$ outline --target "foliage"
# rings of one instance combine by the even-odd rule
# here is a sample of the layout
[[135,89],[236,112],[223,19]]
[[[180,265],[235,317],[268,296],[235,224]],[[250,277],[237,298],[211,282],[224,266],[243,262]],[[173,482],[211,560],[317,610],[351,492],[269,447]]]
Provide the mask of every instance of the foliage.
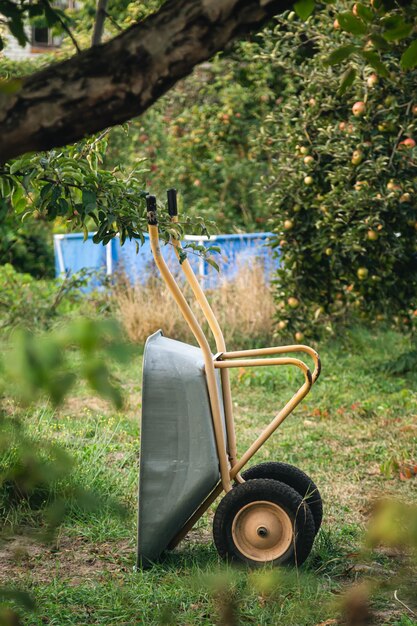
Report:
[[0,211],[0,264],[10,263],[17,271],[28,273],[37,278],[51,278],[55,275],[54,266],[54,257],[52,241],[51,225],[39,219],[35,219],[28,222],[22,222],[20,218],[12,212],[6,213],[4,206]]
[[[0,14],[2,17],[0,24],[5,26],[13,37],[17,39],[18,43],[22,46],[29,42],[26,25],[34,23],[39,26],[43,26],[53,28],[56,34],[61,34],[68,31],[70,21],[64,10],[58,6],[54,6],[47,0],[40,0],[36,2],[32,2],[28,0],[0,0]],[[4,47],[5,43],[0,36],[0,50]]]
[[[86,235],[89,228],[96,230],[95,242],[106,244],[112,237],[119,236],[122,246],[126,238],[135,239],[138,245],[144,241],[143,233],[147,231],[147,224],[144,199],[147,193],[144,189],[146,167],[141,159],[137,159],[128,172],[117,164],[109,170],[102,165],[107,148],[108,134],[106,130],[96,137],[89,138],[69,147],[44,153],[28,154],[5,165],[0,171],[0,212],[13,221],[12,212],[23,221],[33,216],[45,221],[60,222],[61,228],[82,229]],[[0,57],[0,69],[8,79],[1,88],[5,90],[18,86],[19,76],[34,70],[41,64],[51,62],[49,55],[45,60],[32,64],[25,62],[21,64]],[[122,0],[115,3],[110,11],[119,11],[119,17],[126,28],[134,19],[140,19],[160,6],[160,0],[151,0],[138,7]],[[188,218],[174,227],[167,218],[160,215],[161,234],[165,241],[173,234],[182,236],[190,226],[199,229],[202,234],[207,234],[207,227],[200,218],[192,221]],[[95,3],[89,2],[79,6],[71,18],[76,35],[89,33],[95,11]],[[10,9],[10,18],[7,25],[11,30],[15,19],[20,23],[32,9],[49,11],[48,1],[35,4],[5,0]],[[115,21],[109,12],[110,25]],[[203,254],[206,250],[202,249],[198,251]]]
[[[0,13],[2,17],[0,24],[22,46],[30,42],[26,25],[49,28],[55,37],[67,38],[71,52],[74,47],[78,50],[89,45],[96,15],[96,3],[92,0],[87,0],[72,8],[65,8],[65,3],[58,3],[47,0],[40,0],[33,2],[26,0],[0,0]],[[152,12],[160,8],[163,0],[147,0],[138,4],[127,0],[113,0],[106,9],[107,22],[106,27],[108,34],[113,36],[136,21],[143,19]],[[0,51],[6,43],[3,33],[3,38],[0,37]],[[64,55],[66,50],[64,40]]]
[[186,211],[193,215],[202,215],[208,219],[215,219],[218,226],[223,232],[242,230],[248,231],[264,228],[269,211],[255,186],[261,175],[267,171],[268,161],[261,157],[257,139],[262,135],[261,121],[276,105],[275,101],[280,89],[279,71],[259,58],[260,39],[256,36],[250,41],[239,42],[227,53],[218,55],[209,63],[205,63],[139,119],[130,123],[124,130],[116,129],[112,131],[112,139],[106,162],[110,167],[119,162],[130,168],[138,156],[147,159],[150,171],[147,175],[147,188],[159,194],[167,187],[176,186],[181,190]]
[[333,321],[344,319],[353,312],[363,317],[392,320],[402,324],[409,324],[417,294],[417,260],[415,238],[417,219],[415,200],[417,181],[415,139],[417,120],[416,74],[412,71],[404,73],[400,68],[400,54],[395,49],[389,56],[392,73],[386,78],[376,74],[371,66],[361,58],[354,58],[356,77],[342,96],[339,91],[339,70],[327,63],[336,36],[343,45],[350,37],[334,29],[332,12],[323,12],[302,23],[288,16],[278,20],[275,28],[264,32],[263,62],[280,69],[285,83],[282,104],[265,119],[263,130],[265,138],[263,145],[270,162],[270,171],[263,181],[266,204],[271,212],[282,264],[277,276],[277,299],[279,310],[279,328],[284,332],[296,333],[296,339],[302,341],[304,333],[311,334],[313,326],[324,323],[330,331]]
[[[25,330],[15,331],[11,349],[0,362],[3,375],[0,391],[12,393],[26,403],[33,401],[42,393],[46,393],[54,404],[60,404],[80,377],[86,380],[92,390],[113,402],[116,407],[122,407],[122,396],[110,373],[106,363],[107,358],[124,361],[129,355],[120,327],[110,320],[96,321],[83,318],[67,323],[65,328],[57,329],[45,336],[37,336]],[[81,361],[75,365],[70,359],[70,354],[76,348]]]
[[[162,5],[164,0],[145,0],[139,3],[128,0],[111,0],[106,6],[105,38],[116,35],[122,30],[124,30],[135,23],[144,19],[150,14],[158,10]],[[73,33],[82,47],[91,44],[91,36],[96,16],[97,3],[92,0],[87,0],[75,7],[75,9],[66,12],[71,16]]]
[[[64,229],[69,223],[72,229],[83,230],[86,239],[90,228],[95,230],[94,243],[106,244],[118,235],[122,246],[127,238],[135,240],[138,248],[144,241],[144,234],[147,230],[146,204],[145,199],[148,193],[143,187],[143,180],[146,169],[142,159],[137,162],[136,167],[128,172],[116,165],[111,171],[101,166],[107,149],[108,131],[104,131],[101,135],[83,141],[58,151],[54,150],[44,153],[28,154],[5,165],[0,172],[0,209],[5,214],[12,210],[23,221],[33,217],[58,224]],[[198,230],[203,235],[209,235],[208,229],[214,226],[197,216],[187,217],[173,225],[164,209],[164,204],[160,203],[159,227],[162,240],[167,242],[171,236],[181,237],[190,230]],[[211,260],[211,253],[216,251],[216,247],[207,247],[190,242],[185,245]]]
[[[118,325],[110,321],[78,319],[46,335],[35,335],[26,330],[15,331],[12,339],[3,351],[0,363],[1,378],[0,391],[0,507],[2,519],[6,520],[12,508],[26,503],[32,509],[43,508],[43,522],[46,526],[44,531],[52,532],[62,523],[67,507],[66,500],[73,499],[80,506],[90,508],[95,505],[97,498],[85,489],[57,491],[57,484],[69,475],[73,466],[70,456],[60,447],[44,439],[36,439],[28,433],[27,424],[18,417],[17,403],[33,407],[34,401],[47,397],[55,406],[61,404],[77,382],[85,380],[90,390],[109,400],[120,409],[122,405],[122,397],[118,383],[108,370],[108,361],[125,362],[130,353]],[[16,416],[10,416],[10,406],[16,411]]]
[[54,280],[37,280],[32,275],[18,272],[9,263],[0,267],[0,330],[9,329],[20,326],[33,330],[47,329],[58,316],[68,312],[83,298],[82,288],[86,286],[91,273],[85,270],[79,273]]
[[70,219],[74,228],[83,229],[87,237],[87,224],[95,223],[97,231],[94,242],[105,244],[119,231],[122,244],[127,236],[143,240],[142,232],[146,223],[143,200],[146,194],[135,174],[140,173],[140,169],[124,177],[120,175],[117,168],[111,171],[100,168],[107,145],[106,133],[98,137],[86,140],[63,150],[26,155],[5,166],[0,179],[1,203],[7,208],[9,201],[13,210],[24,219],[33,214],[43,216],[51,222],[58,218]]
[[[365,3],[358,2],[351,7],[340,7],[344,9],[337,13],[333,27],[349,34],[352,43],[336,48],[327,59],[331,65],[358,58],[372,67],[380,76],[387,77],[396,69],[391,63],[393,54],[402,71],[417,68],[417,42],[415,38],[415,30],[417,23],[417,6],[410,0],[403,0],[397,3],[390,0],[373,0],[368,7]],[[352,83],[357,71],[354,62],[345,69],[345,77],[349,77],[348,84]],[[343,89],[347,86],[345,81]]]
[[[118,325],[108,321],[79,319],[45,336],[34,335],[27,330],[16,331],[11,342],[3,350],[0,360],[0,512],[3,521],[1,531],[5,531],[7,523],[15,533],[21,524],[26,535],[30,534],[28,524],[30,520],[39,539],[50,541],[63,521],[71,505],[76,506],[79,512],[92,511],[103,504],[97,495],[75,483],[67,485],[73,470],[73,463],[67,452],[54,442],[31,435],[26,422],[21,419],[17,402],[33,408],[35,400],[48,397],[55,406],[61,404],[77,382],[85,380],[90,390],[111,401],[115,407],[122,408],[122,397],[118,383],[110,373],[108,363],[116,361],[123,363],[130,354]],[[0,588],[0,602],[7,600],[27,609],[33,608],[33,599],[19,589]],[[17,614],[0,603],[0,624],[17,623]],[[120,514],[122,508],[112,499],[107,499],[106,508]],[[14,514],[17,510],[24,511],[26,515],[18,519]]]

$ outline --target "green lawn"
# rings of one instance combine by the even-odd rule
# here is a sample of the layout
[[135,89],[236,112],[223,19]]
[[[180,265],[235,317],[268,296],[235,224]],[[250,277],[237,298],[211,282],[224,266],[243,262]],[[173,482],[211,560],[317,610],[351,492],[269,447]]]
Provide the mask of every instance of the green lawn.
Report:
[[[149,572],[135,572],[136,504],[138,469],[141,362],[140,349],[136,360],[117,372],[126,391],[126,408],[119,413],[81,389],[57,412],[41,404],[24,416],[33,438],[46,437],[62,445],[75,460],[70,481],[56,486],[67,491],[68,515],[53,544],[40,544],[16,534],[17,522],[35,531],[39,516],[38,512],[22,506],[9,512],[3,523],[4,542],[0,546],[0,584],[27,589],[36,601],[36,611],[24,613],[23,622],[30,625],[109,624],[235,625],[240,624],[302,626],[339,623],[340,605],[344,602],[351,606],[370,588],[372,618],[370,623],[409,626],[417,623],[417,603],[410,591],[410,567],[402,551],[382,548],[364,553],[363,544],[367,523],[376,500],[382,496],[392,496],[417,505],[417,477],[401,481],[398,465],[417,460],[417,374],[391,377],[380,366],[408,348],[408,340],[394,331],[373,332],[357,329],[320,347],[323,374],[309,396],[256,456],[253,462],[275,459],[293,463],[311,475],[321,491],[325,508],[323,525],[309,559],[300,571],[245,571],[221,564],[211,541],[211,510],[175,551]],[[234,372],[233,383],[239,448],[242,453],[295,389],[299,381],[297,372],[267,369]],[[78,487],[91,489],[100,506],[80,507],[75,495]],[[362,586],[346,600],[344,593],[356,582]],[[410,608],[405,608],[393,595],[397,589],[397,597]]]

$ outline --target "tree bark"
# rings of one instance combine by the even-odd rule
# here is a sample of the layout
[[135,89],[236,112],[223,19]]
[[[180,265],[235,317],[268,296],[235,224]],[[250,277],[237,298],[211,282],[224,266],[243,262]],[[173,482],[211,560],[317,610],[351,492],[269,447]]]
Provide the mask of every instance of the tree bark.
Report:
[[0,164],[25,152],[45,150],[70,143],[103,129],[123,122],[141,114],[180,79],[189,74],[195,65],[211,57],[232,39],[262,27],[273,15],[291,7],[295,0],[168,0],[159,11],[140,23],[131,27],[107,43],[93,47],[63,62],[52,65],[23,79],[19,90],[10,96],[0,92]]

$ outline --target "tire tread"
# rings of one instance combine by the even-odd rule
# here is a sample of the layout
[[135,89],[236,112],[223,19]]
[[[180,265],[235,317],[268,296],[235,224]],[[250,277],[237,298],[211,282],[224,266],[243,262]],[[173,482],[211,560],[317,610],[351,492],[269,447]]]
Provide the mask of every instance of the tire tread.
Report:
[[281,462],[268,461],[256,465],[249,468],[242,473],[243,480],[264,479],[271,479],[279,481],[293,488],[305,499],[311,510],[315,525],[316,535],[321,525],[323,516],[323,507],[321,495],[316,485],[308,475],[296,466]]

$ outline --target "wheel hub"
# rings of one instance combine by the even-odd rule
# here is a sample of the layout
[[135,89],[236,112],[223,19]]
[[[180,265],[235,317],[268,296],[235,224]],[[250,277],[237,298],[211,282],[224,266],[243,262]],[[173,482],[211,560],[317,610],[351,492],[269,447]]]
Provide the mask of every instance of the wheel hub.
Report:
[[257,530],[257,534],[261,537],[266,537],[268,533],[268,529],[263,526],[260,526]]
[[274,503],[266,501],[257,501],[248,504],[241,509],[234,518],[232,526],[232,534],[235,545],[244,556],[256,561],[265,562],[274,560],[285,554],[291,545],[293,538],[293,525],[289,516],[281,507]]

